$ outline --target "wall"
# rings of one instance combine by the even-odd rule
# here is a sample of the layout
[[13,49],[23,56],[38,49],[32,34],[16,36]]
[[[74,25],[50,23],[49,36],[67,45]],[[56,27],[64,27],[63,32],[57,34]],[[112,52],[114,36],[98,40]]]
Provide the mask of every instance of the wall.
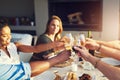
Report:
[[[119,0],[103,0],[103,17],[102,32],[96,32],[94,31],[92,32],[94,40],[95,39],[104,40],[106,41],[119,39]],[[48,14],[48,9],[47,0],[35,0],[36,17],[37,23],[37,35],[38,35],[44,32],[46,26],[47,18],[48,20],[48,16],[47,12]],[[73,34],[84,33],[85,33],[86,36],[87,34],[87,32],[85,31],[64,31],[63,34],[64,35],[65,33],[72,32]]]
[[22,16],[27,16],[25,17],[29,16],[32,16],[34,13],[34,9],[33,0],[10,0],[12,1],[4,0],[0,0],[0,9],[1,13],[0,11],[0,16],[13,17],[17,16],[21,17]]
[[119,39],[119,0],[104,0],[103,5],[103,30],[101,34],[101,39],[106,40],[112,40]]
[[35,13],[36,19],[35,17],[36,21],[36,27],[37,35],[39,35],[43,33],[45,31],[46,25],[48,18],[48,4],[47,0],[34,0],[35,6]]

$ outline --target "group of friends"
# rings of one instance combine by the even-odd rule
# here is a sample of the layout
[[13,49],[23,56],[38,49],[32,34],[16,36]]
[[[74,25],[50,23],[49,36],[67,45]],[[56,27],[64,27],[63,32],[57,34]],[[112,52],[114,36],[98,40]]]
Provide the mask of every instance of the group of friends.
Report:
[[[69,44],[69,39],[65,36],[62,37],[63,28],[61,19],[57,16],[53,15],[48,21],[47,23],[45,32],[39,36],[37,41],[36,45],[32,46],[21,44],[23,43],[15,42],[16,43],[11,42],[11,38],[12,38],[11,34],[11,30],[8,24],[0,24],[0,80],[28,80],[32,77],[37,75],[47,70],[53,66],[59,63],[61,63],[67,60],[68,60],[71,55],[71,51],[66,49],[65,44]],[[85,46],[81,46],[81,48],[74,46],[74,49],[77,50],[78,53],[77,53],[80,58],[82,57],[84,59],[94,65],[94,67],[98,69],[110,80],[120,80],[120,75],[119,77],[120,72],[120,68],[110,65],[102,61],[98,58],[92,55],[88,52],[88,49],[93,50],[99,51],[107,56],[120,60],[120,42],[119,40],[106,42],[104,41],[102,41],[94,40],[86,37]],[[20,61],[18,51],[25,52],[32,52],[34,53],[30,60],[30,62],[26,62]],[[52,56],[55,55],[57,56]]]

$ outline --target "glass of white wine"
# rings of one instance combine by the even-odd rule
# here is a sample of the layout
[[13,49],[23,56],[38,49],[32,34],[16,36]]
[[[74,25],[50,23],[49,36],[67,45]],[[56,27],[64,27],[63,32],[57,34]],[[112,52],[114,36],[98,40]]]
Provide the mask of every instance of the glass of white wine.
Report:
[[65,45],[67,49],[71,49],[72,45],[73,47],[74,39],[71,33],[66,33],[66,35],[65,36],[69,38],[70,42]]
[[85,44],[85,35],[84,34],[80,34],[80,38],[79,36],[80,42],[81,44],[79,45],[84,46]]

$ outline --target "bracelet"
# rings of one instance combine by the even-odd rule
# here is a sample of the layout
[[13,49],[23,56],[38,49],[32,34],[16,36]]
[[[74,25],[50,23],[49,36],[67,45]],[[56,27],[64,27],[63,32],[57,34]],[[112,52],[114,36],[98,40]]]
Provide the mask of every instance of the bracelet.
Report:
[[99,46],[97,50],[99,52],[101,48],[102,45],[100,43]]
[[100,59],[98,59],[95,63],[94,67],[97,68],[98,63],[102,60]]

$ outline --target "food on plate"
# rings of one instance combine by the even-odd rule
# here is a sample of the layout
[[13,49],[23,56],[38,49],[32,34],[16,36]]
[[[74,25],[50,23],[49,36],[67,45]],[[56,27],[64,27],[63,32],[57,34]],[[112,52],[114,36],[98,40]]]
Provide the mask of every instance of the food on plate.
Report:
[[77,76],[75,72],[68,72],[67,79],[68,80],[77,80]]
[[89,74],[85,74],[85,72],[83,75],[79,77],[79,80],[92,80],[91,76]]

